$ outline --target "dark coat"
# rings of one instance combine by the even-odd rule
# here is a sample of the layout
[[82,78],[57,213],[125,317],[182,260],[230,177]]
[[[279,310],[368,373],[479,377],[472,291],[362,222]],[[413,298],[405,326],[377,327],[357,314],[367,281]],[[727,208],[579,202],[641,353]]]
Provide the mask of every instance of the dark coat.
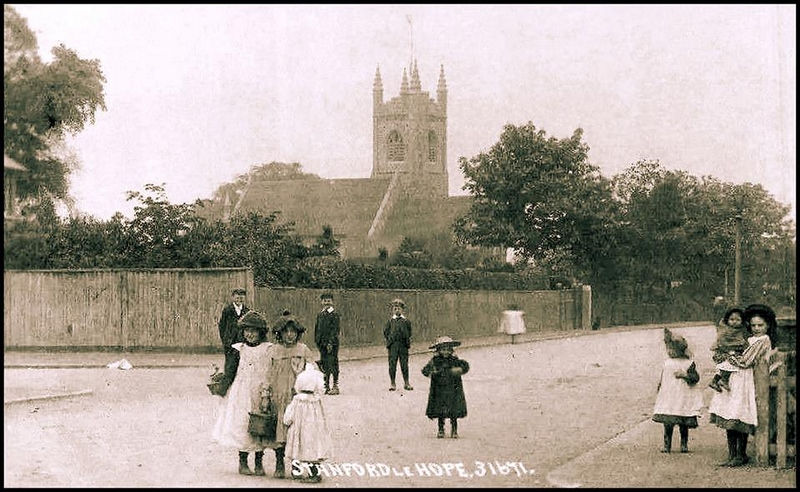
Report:
[[[240,317],[236,313],[236,311],[232,303],[228,303],[223,309],[218,323],[219,333],[225,352],[233,350],[230,346],[235,343],[244,342],[243,334],[237,324]],[[245,305],[243,305],[241,313],[242,316],[251,310]]]
[[339,312],[335,311],[329,313],[327,309],[317,314],[315,326],[315,343],[318,349],[325,350],[326,345],[330,344],[334,347],[338,347],[339,343],[340,323],[340,317]]
[[423,375],[431,378],[426,414],[430,418],[462,418],[467,416],[467,410],[461,375],[454,375],[449,370],[454,367],[460,367],[465,375],[469,370],[469,364],[454,355],[450,357],[443,357],[437,354],[428,362],[422,370]]
[[384,334],[386,345],[386,347],[390,347],[393,343],[397,343],[406,348],[410,348],[412,331],[411,322],[406,318],[395,318],[394,316],[387,321],[384,330]]

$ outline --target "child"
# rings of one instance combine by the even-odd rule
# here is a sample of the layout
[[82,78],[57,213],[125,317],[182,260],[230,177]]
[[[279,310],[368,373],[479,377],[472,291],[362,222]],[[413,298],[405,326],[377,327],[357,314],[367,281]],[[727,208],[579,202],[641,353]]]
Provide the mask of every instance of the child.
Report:
[[[261,439],[248,433],[249,412],[258,410],[261,385],[265,378],[268,365],[267,355],[272,344],[265,342],[267,334],[267,325],[262,315],[255,311],[248,311],[238,322],[244,341],[232,344],[232,348],[239,353],[239,361],[236,375],[221,406],[222,410],[214,428],[213,437],[220,444],[237,448],[239,453],[239,473],[245,475],[265,475],[262,462],[265,446]],[[247,460],[249,452],[255,452],[255,472],[249,469]]]
[[[339,374],[338,352],[339,346],[340,318],[339,313],[334,311],[333,302],[333,296],[328,293],[323,293],[320,297],[323,308],[321,312],[317,314],[315,329],[315,344],[320,352],[322,363],[321,367],[324,375],[325,394],[332,395],[340,395],[338,384]],[[330,381],[331,375],[333,378],[333,387],[330,386]]]
[[241,288],[237,288],[232,290],[231,299],[231,303],[227,304],[223,309],[218,324],[218,329],[223,348],[225,358],[224,367],[224,376],[222,377],[220,391],[223,396],[232,383],[236,373],[239,359],[239,351],[233,348],[233,344],[243,342],[241,329],[237,324],[238,320],[250,310],[245,304],[246,290]]
[[664,363],[658,387],[658,392],[654,407],[652,420],[664,424],[664,440],[662,452],[671,453],[672,436],[675,423],[679,426],[680,434],[680,453],[688,453],[688,429],[697,427],[697,418],[703,403],[702,394],[695,386],[699,379],[695,363],[690,357],[686,340],[680,336],[674,336],[666,327],[663,334],[668,356]]
[[524,314],[516,304],[510,304],[506,310],[502,312],[502,317],[499,331],[511,335],[511,343],[515,344],[515,336],[526,332],[525,322],[523,318]]
[[734,355],[741,355],[748,344],[746,339],[747,331],[743,323],[743,310],[736,308],[731,308],[726,311],[717,329],[717,338],[715,343],[712,347],[713,354],[712,358],[717,365],[719,373],[715,374],[709,386],[719,393],[722,389],[730,390],[729,381],[731,372],[739,371],[737,367],[728,361],[728,357]]
[[411,323],[404,315],[403,312],[405,305],[402,300],[396,298],[391,302],[392,316],[387,322],[384,329],[384,334],[388,355],[390,383],[389,391],[396,391],[395,379],[397,363],[399,359],[402,374],[404,381],[404,389],[409,391],[413,389],[409,381],[408,358],[412,332]]
[[[307,363],[316,360],[311,351],[305,344],[299,341],[306,329],[290,314],[285,314],[279,318],[273,329],[273,333],[277,342],[271,346],[267,356],[269,363],[265,385],[270,390],[273,403],[279,416],[284,415],[286,409],[291,402],[293,397],[294,386],[298,375],[305,369]],[[274,449],[276,460],[274,478],[285,478],[285,464],[284,460],[288,426],[279,420],[276,429],[276,436],[274,441],[264,441],[264,446]]]
[[[321,481],[321,477],[318,472],[318,465],[322,460],[329,458],[330,448],[330,435],[322,403],[322,397],[324,389],[323,375],[313,363],[307,363],[305,370],[298,375],[294,387],[296,393],[286,410],[282,422],[289,427],[287,435],[286,453],[292,461],[292,472],[293,478],[300,478],[301,482],[312,483],[317,483]],[[308,468],[310,476],[301,478],[302,468]]]
[[430,348],[437,352],[434,356],[425,366],[422,370],[423,375],[431,378],[426,414],[429,419],[438,418],[438,431],[437,438],[444,438],[444,419],[449,417],[451,425],[451,438],[458,438],[457,427],[457,419],[467,417],[467,411],[461,376],[469,371],[469,364],[464,360],[458,358],[454,353],[454,347],[459,346],[461,343],[446,336],[440,336]]

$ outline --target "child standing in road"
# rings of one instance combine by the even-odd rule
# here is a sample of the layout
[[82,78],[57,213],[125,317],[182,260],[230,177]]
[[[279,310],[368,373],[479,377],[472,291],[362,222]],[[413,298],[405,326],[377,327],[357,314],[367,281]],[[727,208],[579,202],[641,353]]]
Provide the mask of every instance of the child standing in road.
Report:
[[408,391],[413,390],[409,378],[408,361],[412,335],[412,329],[411,322],[407,319],[403,313],[405,306],[404,302],[400,299],[396,298],[391,302],[392,316],[387,322],[384,328],[384,336],[388,354],[390,385],[389,391],[395,391],[396,387],[395,380],[397,363],[399,359],[401,371],[404,381],[404,389]]
[[292,472],[293,478],[299,478],[302,473],[301,466],[309,470],[309,476],[300,478],[300,482],[315,483],[321,482],[321,477],[318,472],[318,464],[330,456],[330,435],[322,402],[325,386],[322,374],[313,363],[308,362],[305,369],[297,377],[294,387],[296,393],[291,402],[287,407],[283,419],[283,423],[288,426],[286,449],[286,454],[292,461]]
[[664,362],[658,386],[658,392],[654,407],[652,420],[663,424],[664,428],[663,445],[662,453],[671,453],[672,437],[674,426],[678,424],[680,433],[680,453],[688,453],[688,429],[697,427],[697,417],[701,415],[700,411],[703,404],[702,394],[696,386],[699,378],[694,361],[691,359],[686,340],[680,336],[675,336],[665,327],[664,332],[664,342],[666,346],[668,357]]
[[426,414],[429,419],[438,419],[438,428],[437,439],[445,436],[444,429],[445,419],[449,417],[451,425],[451,438],[458,438],[457,425],[457,419],[467,417],[467,411],[465,398],[461,376],[469,371],[469,364],[464,360],[458,358],[454,353],[454,347],[459,346],[461,343],[446,336],[440,336],[430,348],[436,351],[434,357],[426,364],[422,370],[423,375],[431,378]]
[[736,308],[731,308],[725,312],[721,322],[717,327],[717,339],[711,349],[713,353],[712,358],[717,365],[718,372],[708,385],[716,391],[730,390],[729,379],[732,372],[740,370],[728,360],[729,356],[741,355],[748,345],[747,338],[748,332],[743,323],[743,310]]
[[[222,404],[222,411],[213,430],[213,437],[219,444],[237,448],[239,456],[239,473],[245,475],[264,475],[262,459],[265,447],[261,438],[252,435],[248,432],[249,412],[257,412],[260,401],[260,391],[268,369],[268,355],[271,344],[265,341],[267,334],[267,325],[262,315],[255,311],[248,311],[237,323],[242,331],[244,342],[235,343],[231,346],[240,353],[236,375]],[[248,466],[248,454],[255,452],[255,470],[251,471]]]

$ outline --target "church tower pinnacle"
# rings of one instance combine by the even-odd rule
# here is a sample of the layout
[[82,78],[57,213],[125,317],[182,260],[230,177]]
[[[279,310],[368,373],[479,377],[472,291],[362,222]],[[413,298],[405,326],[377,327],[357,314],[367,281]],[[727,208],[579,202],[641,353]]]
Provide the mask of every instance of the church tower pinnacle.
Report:
[[400,91],[401,95],[406,94],[409,92],[409,87],[406,69],[404,67],[402,78],[401,86]]
[[410,88],[412,92],[421,92],[421,84],[418,71],[417,64],[416,60],[414,60],[412,72],[411,77],[411,81]]
[[379,66],[377,66],[373,86],[373,104],[374,108],[376,108],[383,103],[383,88],[382,81],[380,73]]

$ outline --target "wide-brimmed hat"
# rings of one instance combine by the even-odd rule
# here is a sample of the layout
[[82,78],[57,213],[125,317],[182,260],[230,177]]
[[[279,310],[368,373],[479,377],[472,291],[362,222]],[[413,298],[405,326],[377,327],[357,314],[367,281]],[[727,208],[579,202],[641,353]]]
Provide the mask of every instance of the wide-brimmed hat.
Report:
[[232,290],[232,295],[246,295],[246,290],[243,288],[236,288]]
[[461,342],[454,340],[448,336],[441,336],[436,339],[436,341],[428,348],[436,350],[441,346],[448,346],[455,347],[461,345]]
[[266,321],[263,316],[259,312],[251,310],[245,314],[239,319],[237,323],[239,327],[253,327],[265,330],[267,329],[267,325]]
[[759,316],[763,318],[770,327],[774,327],[776,324],[776,315],[772,308],[763,304],[751,304],[745,308],[743,318],[744,322],[749,322],[753,316]]
[[278,334],[283,331],[287,330],[289,327],[293,327],[299,334],[305,333],[305,328],[293,315],[289,314],[290,315],[283,315],[274,325],[272,330],[274,334]]
[[393,306],[397,305],[404,308],[405,306],[405,304],[402,299],[398,298],[394,298],[390,303],[391,306]]
[[320,295],[320,299],[333,299],[333,295],[330,293],[323,293]]

